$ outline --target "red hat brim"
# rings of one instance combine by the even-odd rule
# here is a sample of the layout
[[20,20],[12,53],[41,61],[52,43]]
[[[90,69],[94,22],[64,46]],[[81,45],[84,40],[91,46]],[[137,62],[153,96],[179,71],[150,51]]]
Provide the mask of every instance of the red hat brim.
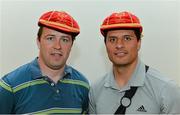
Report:
[[100,28],[101,32],[103,36],[105,35],[104,31],[107,31],[113,29],[119,29],[124,28],[122,29],[129,28],[127,29],[131,28],[134,29],[132,28],[136,28],[140,29],[140,32],[142,32],[142,26],[138,23],[125,23],[123,24],[116,24],[106,25],[102,25]]
[[40,19],[38,25],[41,26],[39,25],[43,26],[42,25],[52,28],[53,28],[57,30],[58,30],[70,33],[79,34],[80,32],[80,30],[76,28],[70,27],[66,25],[54,22],[50,21],[48,21]]

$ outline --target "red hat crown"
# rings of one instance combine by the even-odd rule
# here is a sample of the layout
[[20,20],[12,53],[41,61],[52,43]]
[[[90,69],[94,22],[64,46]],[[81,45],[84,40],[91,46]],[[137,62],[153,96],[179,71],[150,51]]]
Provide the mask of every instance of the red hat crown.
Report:
[[115,29],[118,28],[116,29],[120,28],[118,29],[123,28],[139,28],[141,33],[142,31],[142,27],[138,18],[139,17],[137,17],[134,15],[128,12],[120,12],[118,13],[113,13],[104,20],[103,23],[100,28],[102,34],[104,35],[104,31],[111,29]]
[[47,12],[42,15],[39,20],[38,25],[40,26],[44,26],[42,25],[49,27],[59,30],[64,31],[69,33],[73,33],[77,35],[80,33],[80,29],[78,23],[67,13],[63,11],[49,11],[51,12]]

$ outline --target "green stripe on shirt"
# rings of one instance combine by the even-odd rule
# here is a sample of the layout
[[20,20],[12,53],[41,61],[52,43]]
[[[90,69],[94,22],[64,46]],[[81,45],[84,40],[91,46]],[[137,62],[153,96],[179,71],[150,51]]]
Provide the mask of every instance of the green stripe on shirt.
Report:
[[6,83],[1,79],[0,82],[0,86],[7,90],[7,91],[12,92],[13,92],[12,88]]
[[13,88],[13,91],[14,93],[25,88],[29,87],[30,86],[42,84],[48,83],[48,82],[42,79],[36,79],[38,80],[34,80],[26,82],[17,86]]
[[80,114],[82,110],[78,108],[50,108],[52,109],[48,109],[35,112],[29,114],[48,114],[57,113],[55,114],[60,113],[70,113],[68,114],[72,113],[70,114],[75,113]]
[[89,84],[83,81],[78,80],[66,79],[62,79],[64,80],[60,80],[60,82],[65,83],[71,84],[80,85],[88,89],[89,89]]

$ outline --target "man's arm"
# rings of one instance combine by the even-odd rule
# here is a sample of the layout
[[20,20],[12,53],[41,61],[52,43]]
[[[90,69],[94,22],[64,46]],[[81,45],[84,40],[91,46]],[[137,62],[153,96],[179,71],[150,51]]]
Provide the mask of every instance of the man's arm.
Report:
[[162,91],[162,100],[161,109],[162,113],[167,114],[179,114],[180,112],[180,88],[179,86],[174,84],[175,83],[169,83],[171,84],[167,84]]
[[14,101],[13,98],[14,100],[12,89],[6,82],[1,79],[0,80],[0,114],[11,114],[13,110],[13,105],[14,107],[13,102]]
[[90,88],[89,97],[89,113],[92,114],[96,114],[96,110],[95,103],[94,96],[92,88]]

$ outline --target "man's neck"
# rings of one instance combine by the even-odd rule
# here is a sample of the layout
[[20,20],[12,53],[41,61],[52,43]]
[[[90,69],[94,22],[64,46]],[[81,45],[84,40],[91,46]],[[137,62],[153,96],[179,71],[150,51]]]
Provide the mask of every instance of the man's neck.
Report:
[[42,74],[42,75],[47,76],[56,83],[57,83],[60,78],[63,77],[64,73],[64,70],[65,66],[61,68],[56,70],[54,69],[52,69],[44,64],[41,59],[38,59],[38,61]]
[[116,81],[119,87],[122,87],[126,85],[131,78],[133,73],[135,69],[137,64],[137,60],[132,63],[127,65],[121,66],[119,66],[113,65],[113,71],[115,78]]

